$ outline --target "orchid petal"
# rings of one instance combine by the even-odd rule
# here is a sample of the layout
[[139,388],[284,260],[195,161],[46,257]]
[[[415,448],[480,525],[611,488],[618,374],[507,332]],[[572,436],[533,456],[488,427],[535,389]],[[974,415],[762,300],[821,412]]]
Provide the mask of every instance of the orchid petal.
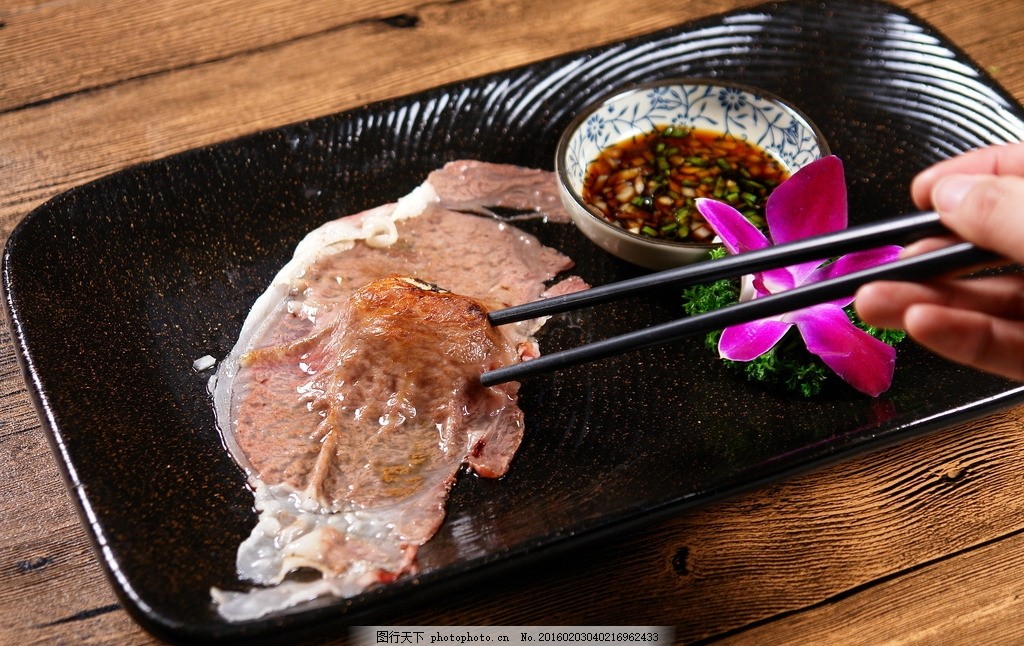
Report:
[[777,318],[770,318],[729,327],[724,330],[719,342],[719,352],[721,357],[735,361],[750,361],[760,356],[772,348],[786,333],[792,325]]
[[706,198],[700,198],[696,200],[696,207],[709,225],[722,240],[725,247],[732,254],[765,248],[770,244],[764,234],[736,209],[726,203]]
[[776,188],[766,200],[766,218],[773,243],[780,244],[803,239],[815,235],[841,230],[847,227],[847,192],[842,161],[834,155],[821,158],[803,167]]
[[898,246],[886,246],[880,248],[850,253],[841,257],[834,262],[823,266],[810,277],[808,282],[818,282],[871,268],[897,260],[902,248]]
[[[849,297],[779,316],[725,328],[719,342],[719,353],[723,358],[738,361],[751,361],[773,348],[793,325],[797,326],[807,348],[854,388],[871,396],[877,396],[891,385],[895,364],[895,349],[854,325],[843,308],[854,299]],[[842,163],[837,157],[829,156],[807,165],[777,187],[767,200],[766,215],[770,237],[765,236],[731,205],[708,199],[697,199],[697,208],[731,253],[736,254],[803,239],[816,235],[842,230],[847,224],[847,194]],[[743,279],[745,298],[758,298],[887,263],[897,258],[901,248],[889,246],[845,255],[832,262],[812,261],[756,273]]]
[[841,307],[825,303],[791,314],[789,318],[796,324],[810,352],[820,357],[826,365],[857,390],[871,396],[876,396],[888,389],[891,383],[895,366],[895,349],[855,326]]
[[755,285],[755,277],[750,274],[740,277],[740,290],[738,300],[740,302],[745,302],[753,299],[759,296],[758,289]]
[[792,272],[790,267],[782,267],[768,270],[755,274],[754,285],[762,295],[773,294],[792,289],[801,284],[797,276]]
[[[851,253],[821,267],[811,275],[807,277],[806,284],[827,280],[887,263],[898,259],[901,247],[895,246],[888,246],[875,249]],[[831,303],[843,308],[853,302],[854,295],[831,301]]]
[[787,269],[793,277],[796,285],[802,285],[809,282],[813,282],[812,277],[819,268],[826,260],[822,259],[788,266]]

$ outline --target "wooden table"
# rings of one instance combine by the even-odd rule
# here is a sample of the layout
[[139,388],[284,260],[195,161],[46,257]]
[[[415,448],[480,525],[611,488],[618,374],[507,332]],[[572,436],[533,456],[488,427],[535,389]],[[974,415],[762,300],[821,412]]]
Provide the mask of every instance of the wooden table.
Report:
[[[518,582],[438,600],[394,622],[417,624],[561,625],[592,622],[675,624],[680,639],[762,644],[816,642],[1023,643],[1024,628],[1024,409],[1016,409],[873,453],[662,522],[638,534],[587,548],[573,564],[554,564]],[[212,142],[647,32],[714,13],[753,5],[758,0],[651,0],[640,5],[609,0],[382,0],[378,2],[219,0],[203,3],[139,0],[41,2],[9,0],[0,7],[0,226],[4,238],[33,207],[67,189],[124,167]],[[19,371],[5,324],[0,352],[0,643],[144,644],[155,641],[119,607],[73,510]],[[1024,102],[1024,11],[1019,0],[897,0],[959,44],[1017,99]],[[584,16],[567,28],[562,13]]]

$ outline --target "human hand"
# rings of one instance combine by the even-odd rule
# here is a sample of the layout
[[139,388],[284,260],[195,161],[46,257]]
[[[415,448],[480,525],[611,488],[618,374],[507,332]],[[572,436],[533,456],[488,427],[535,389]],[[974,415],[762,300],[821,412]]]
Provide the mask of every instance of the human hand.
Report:
[[[1006,275],[972,280],[941,279],[925,284],[881,281],[867,285],[859,289],[855,302],[858,314],[864,321],[879,327],[905,329],[918,343],[951,360],[1012,379],[1024,380],[1024,276]],[[911,196],[919,208],[936,210],[945,226],[958,237],[1000,254],[1012,261],[1024,263],[1024,142],[978,149],[936,164],[918,175],[911,185]],[[949,244],[949,239],[928,239],[907,247],[904,256],[914,255]]]

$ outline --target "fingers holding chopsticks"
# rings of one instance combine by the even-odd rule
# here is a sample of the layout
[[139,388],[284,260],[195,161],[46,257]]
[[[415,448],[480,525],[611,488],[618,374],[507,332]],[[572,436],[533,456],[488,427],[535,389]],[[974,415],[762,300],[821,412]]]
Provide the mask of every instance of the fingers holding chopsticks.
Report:
[[926,305],[951,310],[966,310],[989,316],[1015,321],[1024,321],[1024,276],[1008,275],[967,281],[951,279],[924,283],[892,282],[881,281],[867,284],[857,292],[857,311],[863,320],[878,327],[891,328],[906,328],[906,314],[913,306]]
[[[1010,177],[1024,177],[1024,156],[1018,144],[988,146],[964,153],[938,163],[920,172],[913,180],[911,186],[911,195],[916,205],[921,209],[930,208],[937,202],[933,193],[939,181],[955,175],[991,176]],[[935,205],[941,210],[949,205]]]
[[919,174],[912,183],[912,196],[917,204],[937,210],[943,224],[962,239],[998,253],[1017,262],[1024,262],[1024,143],[991,146],[973,151],[935,165]]
[[[605,303],[656,287],[679,286],[738,276],[815,259],[834,257],[887,244],[914,244],[901,260],[858,271],[692,317],[669,322],[551,354],[524,363],[499,368],[481,374],[481,383],[487,386],[651,346],[745,322],[773,316],[849,296],[859,289],[856,305],[863,320],[881,327],[905,328],[921,343],[955,360],[1000,374],[1024,377],[1024,276],[963,287],[948,278],[978,267],[1024,260],[1024,210],[1016,210],[1014,205],[1024,205],[1024,142],[1012,147],[1012,161],[1004,150],[984,152],[945,166],[952,175],[933,170],[922,174],[915,187],[929,197],[919,198],[947,209],[945,213],[927,212],[890,219],[658,273],[488,313],[491,324],[498,325]],[[1020,169],[1021,177],[962,175],[972,167],[987,172]],[[925,287],[907,284],[925,282]]]
[[[857,292],[856,307],[862,319],[875,326],[905,328],[912,338],[929,349],[952,360],[1013,379],[1024,380],[1024,277],[1016,274],[969,281],[937,280],[927,284],[880,282],[866,285]],[[940,163],[922,172],[912,183],[912,199],[923,208],[933,208],[939,213],[942,223],[960,239],[997,253],[1013,262],[1024,263],[1024,142],[983,148]],[[952,240],[945,238],[928,238],[909,246],[903,255],[910,257],[948,245]]]
[[[945,295],[938,298],[939,303],[918,298],[902,312],[900,325],[919,343],[947,359],[1011,379],[1024,381],[1024,323],[1021,318],[1008,318],[988,313],[989,305],[981,295],[984,289],[958,295],[956,305],[944,305]],[[1024,283],[1018,282],[1015,287],[1018,300]],[[979,305],[978,310],[964,305],[969,302]],[[909,287],[926,288],[922,284]],[[935,298],[938,294],[932,293],[929,297]]]

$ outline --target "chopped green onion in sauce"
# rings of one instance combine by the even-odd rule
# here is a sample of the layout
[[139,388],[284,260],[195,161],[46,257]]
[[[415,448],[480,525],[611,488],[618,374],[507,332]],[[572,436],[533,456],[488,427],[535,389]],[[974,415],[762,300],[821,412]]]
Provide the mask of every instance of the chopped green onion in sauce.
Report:
[[711,130],[666,126],[608,147],[589,166],[583,189],[583,199],[595,213],[633,233],[667,240],[704,243],[712,241],[714,234],[695,208],[695,199],[702,197],[713,198],[730,204],[761,229],[765,228],[765,203],[772,190],[789,176],[788,171],[768,153],[754,144]]

